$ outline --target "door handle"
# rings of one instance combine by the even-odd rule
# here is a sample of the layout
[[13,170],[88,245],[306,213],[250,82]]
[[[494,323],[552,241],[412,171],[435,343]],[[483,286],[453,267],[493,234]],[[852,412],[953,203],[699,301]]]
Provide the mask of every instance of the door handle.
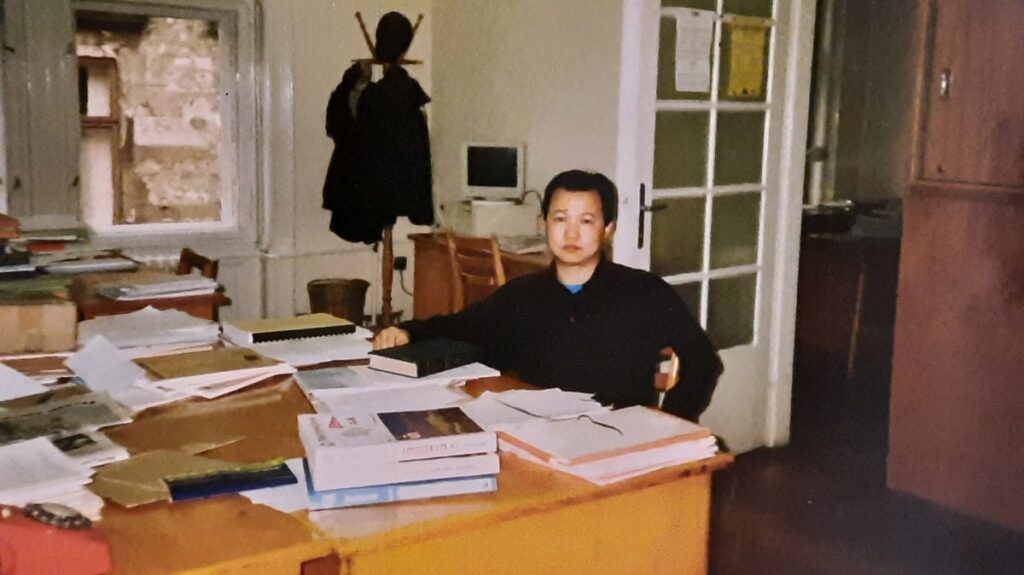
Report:
[[940,73],[939,82],[939,95],[941,99],[947,99],[950,97],[950,93],[952,80],[952,72],[950,68],[943,68]]
[[638,237],[637,249],[642,249],[645,241],[645,213],[655,212],[667,208],[666,203],[646,205],[646,187],[644,183],[640,183],[639,198]]

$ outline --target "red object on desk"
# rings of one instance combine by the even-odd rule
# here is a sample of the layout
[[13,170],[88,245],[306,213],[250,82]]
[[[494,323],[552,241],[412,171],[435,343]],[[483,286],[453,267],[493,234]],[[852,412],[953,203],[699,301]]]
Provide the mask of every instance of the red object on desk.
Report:
[[0,506],[0,575],[50,575],[59,573],[65,575],[97,575],[112,572],[110,546],[105,536],[95,529],[66,527],[50,525],[27,516],[17,507]]

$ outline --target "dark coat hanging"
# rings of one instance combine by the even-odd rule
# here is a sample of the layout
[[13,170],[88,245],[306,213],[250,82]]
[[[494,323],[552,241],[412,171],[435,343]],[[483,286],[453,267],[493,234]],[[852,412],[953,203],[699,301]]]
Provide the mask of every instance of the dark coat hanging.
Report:
[[346,72],[330,98],[326,116],[326,131],[335,143],[323,189],[323,207],[332,212],[330,229],[341,238],[353,242],[375,243],[381,239],[384,228],[394,224],[398,216],[407,216],[414,225],[430,225],[434,222],[429,138],[423,106],[431,100],[415,80],[401,66],[391,65],[379,81],[370,83],[359,93],[358,88],[362,74],[357,63]]

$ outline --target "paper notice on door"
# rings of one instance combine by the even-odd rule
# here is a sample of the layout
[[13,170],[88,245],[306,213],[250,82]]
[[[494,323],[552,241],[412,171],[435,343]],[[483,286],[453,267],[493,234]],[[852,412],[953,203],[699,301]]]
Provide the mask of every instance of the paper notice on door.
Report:
[[726,88],[726,96],[732,98],[763,98],[763,88],[766,70],[765,51],[769,28],[769,21],[758,18],[734,16],[729,23],[729,44],[730,50],[728,80]]
[[675,90],[685,92],[710,92],[711,68],[711,55],[715,21],[715,13],[710,11],[686,9],[676,12],[675,80]]

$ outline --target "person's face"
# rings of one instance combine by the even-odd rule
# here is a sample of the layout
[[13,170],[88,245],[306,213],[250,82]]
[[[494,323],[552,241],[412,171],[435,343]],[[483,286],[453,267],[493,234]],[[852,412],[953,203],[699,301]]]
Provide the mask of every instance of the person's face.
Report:
[[567,191],[559,188],[552,196],[546,220],[546,230],[548,246],[556,261],[561,264],[576,265],[596,263],[599,258],[602,241],[612,232],[613,224],[606,225],[604,221],[600,196],[596,191]]

